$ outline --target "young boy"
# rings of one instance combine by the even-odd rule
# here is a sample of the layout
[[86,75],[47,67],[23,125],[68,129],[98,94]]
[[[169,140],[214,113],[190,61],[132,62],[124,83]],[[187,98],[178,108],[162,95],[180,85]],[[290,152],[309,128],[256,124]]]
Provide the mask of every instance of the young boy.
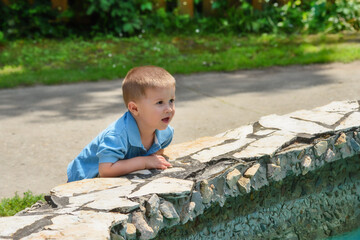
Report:
[[127,174],[134,171],[144,169],[165,169],[171,166],[161,154],[164,148],[170,144],[173,136],[173,129],[169,125],[175,113],[175,79],[165,70],[159,67],[151,66],[144,66],[131,69],[127,74],[122,85],[123,97],[128,110],[122,117],[113,123],[86,146],[82,151],[67,167],[68,182],[89,178],[100,177],[115,177]]

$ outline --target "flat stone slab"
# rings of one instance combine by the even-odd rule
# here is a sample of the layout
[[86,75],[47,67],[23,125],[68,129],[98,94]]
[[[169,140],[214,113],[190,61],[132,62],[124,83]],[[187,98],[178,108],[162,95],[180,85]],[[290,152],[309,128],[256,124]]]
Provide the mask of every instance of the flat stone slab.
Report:
[[69,197],[101,190],[103,190],[119,186],[130,185],[132,184],[131,181],[126,178],[122,177],[120,178],[102,178],[86,179],[82,181],[77,181],[57,186],[51,190],[51,193],[59,197]]
[[305,121],[300,120],[292,118],[288,116],[281,116],[277,115],[273,114],[275,115],[271,115],[264,117],[262,117],[259,121],[259,122],[263,127],[268,128],[278,129],[283,131],[295,133],[300,133],[313,134],[326,132],[331,131],[331,129],[320,125],[317,123]]
[[[48,204],[25,210],[13,217],[0,218],[0,238],[35,239],[110,239],[131,239],[139,235],[141,239],[153,239],[161,229],[173,227],[193,220],[216,203],[222,208],[227,199],[248,194],[251,201],[255,192],[274,182],[281,181],[288,176],[302,176],[333,162],[360,154],[360,113],[358,101],[334,102],[312,110],[303,110],[281,116],[273,115],[262,117],[258,122],[227,131],[212,137],[206,137],[190,142],[169,146],[165,151],[165,155],[174,167],[164,170],[148,170],[138,171],[119,178],[95,178],[64,184],[53,188],[47,198]],[[295,185],[292,191],[306,191],[306,185],[299,189]]]
[[138,197],[151,194],[169,194],[177,196],[181,196],[183,195],[190,194],[191,191],[194,183],[193,181],[184,180],[173,178],[166,177],[162,177],[154,180],[143,186],[137,191],[129,195],[129,198]]

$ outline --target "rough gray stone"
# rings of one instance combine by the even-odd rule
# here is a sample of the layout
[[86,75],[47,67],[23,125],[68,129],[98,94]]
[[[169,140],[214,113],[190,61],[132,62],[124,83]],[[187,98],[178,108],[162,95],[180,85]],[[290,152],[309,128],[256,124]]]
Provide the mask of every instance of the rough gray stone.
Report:
[[268,178],[273,180],[275,181],[279,181],[283,179],[286,175],[281,171],[281,167],[275,164],[267,164],[267,170]]
[[164,200],[160,205],[160,208],[159,208],[164,217],[168,219],[179,219],[179,216],[176,210],[173,205],[169,202]]
[[327,141],[321,141],[314,146],[315,150],[316,156],[320,157],[321,156],[325,153],[328,147],[328,145]]
[[200,187],[200,191],[203,201],[203,203],[207,204],[208,202],[209,204],[213,195],[213,190],[209,185],[208,181],[207,180],[203,180],[202,182],[201,180]]
[[146,211],[146,215],[149,217],[156,214],[158,211],[160,205],[160,201],[159,197],[155,194],[153,194],[148,201],[145,202]]
[[201,195],[200,192],[196,191],[193,191],[192,197],[190,201],[195,203],[195,208],[194,210],[196,214],[202,214],[205,208],[204,203],[203,205],[203,200]]
[[155,235],[154,231],[153,230],[148,224],[145,220],[145,219],[142,213],[140,212],[133,212],[132,217],[132,222],[140,233],[141,234],[140,238],[143,239],[150,239],[154,237]]
[[258,169],[256,174],[251,179],[251,186],[256,190],[257,190],[266,185],[268,185],[268,182],[266,174],[266,168],[264,166],[260,166],[260,168]]
[[334,152],[330,149],[328,149],[326,153],[325,160],[327,162],[331,162],[337,159],[335,158],[336,156]]
[[350,144],[353,150],[358,153],[360,152],[360,144],[357,142],[352,138],[350,140]]

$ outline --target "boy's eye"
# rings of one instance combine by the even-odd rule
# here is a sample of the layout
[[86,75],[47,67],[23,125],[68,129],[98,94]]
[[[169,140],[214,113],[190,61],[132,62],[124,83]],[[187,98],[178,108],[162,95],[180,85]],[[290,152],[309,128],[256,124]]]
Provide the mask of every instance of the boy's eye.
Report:
[[175,101],[175,99],[171,99],[170,102],[170,103],[174,103]]
[[156,103],[160,105],[163,104],[163,101],[159,101],[159,102]]

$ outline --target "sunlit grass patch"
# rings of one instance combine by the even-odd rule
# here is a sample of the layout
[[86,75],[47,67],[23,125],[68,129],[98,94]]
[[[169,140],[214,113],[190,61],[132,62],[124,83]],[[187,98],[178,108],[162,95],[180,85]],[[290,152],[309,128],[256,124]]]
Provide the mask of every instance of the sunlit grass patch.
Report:
[[0,68],[0,75],[7,75],[15,73],[23,73],[24,70],[22,66],[5,66],[2,68]]
[[5,198],[1,199],[0,206],[0,216],[12,216],[16,214],[18,212],[25,209],[26,208],[31,206],[38,201],[44,201],[44,195],[35,195],[30,191],[23,193],[23,197],[20,197],[16,192],[14,197],[10,198]]
[[[30,86],[40,84],[55,84],[72,83],[86,81],[109,80],[123,78],[130,68],[141,65],[157,65],[163,67],[173,74],[185,74],[210,71],[230,71],[244,69],[262,68],[276,65],[281,66],[296,64],[324,63],[337,61],[346,62],[360,59],[360,34],[343,34],[321,35],[281,35],[269,34],[240,36],[232,35],[223,35],[171,36],[163,35],[126,38],[94,39],[90,40],[78,39],[52,40],[48,39],[38,40],[20,40],[6,43],[0,51],[0,88],[10,88],[20,86]],[[17,66],[25,66],[21,68]]]

